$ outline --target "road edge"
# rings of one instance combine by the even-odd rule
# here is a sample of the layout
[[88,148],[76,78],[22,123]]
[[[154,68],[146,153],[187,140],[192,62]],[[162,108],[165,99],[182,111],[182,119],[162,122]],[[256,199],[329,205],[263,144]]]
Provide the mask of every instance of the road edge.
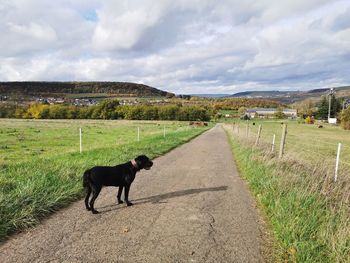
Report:
[[268,217],[264,211],[263,207],[258,201],[248,182],[240,175],[241,173],[240,164],[236,161],[232,147],[232,142],[233,138],[229,131],[229,127],[222,123],[222,127],[226,135],[229,144],[233,162],[234,162],[238,173],[239,178],[240,178],[246,187],[252,198],[253,202],[256,212],[260,219],[258,224],[258,228],[261,235],[261,254],[265,262],[270,263],[276,262],[278,255],[277,243],[275,240],[273,233],[273,229],[269,221]]

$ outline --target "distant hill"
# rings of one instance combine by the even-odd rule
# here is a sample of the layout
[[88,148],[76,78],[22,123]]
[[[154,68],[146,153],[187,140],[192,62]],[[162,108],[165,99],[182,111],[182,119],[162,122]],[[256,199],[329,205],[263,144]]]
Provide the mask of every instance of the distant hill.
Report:
[[[236,93],[227,97],[240,98],[252,98],[271,99],[279,101],[283,103],[289,104],[307,99],[318,99],[322,97],[320,96],[326,95],[330,92],[328,88],[321,89],[316,89],[305,91],[248,91]],[[350,86],[345,86],[341,87],[335,87],[336,97],[350,97]]]
[[38,82],[33,82],[26,81],[22,82],[0,82],[0,95],[14,96],[62,96],[66,94],[99,94],[99,93],[116,95],[117,96],[140,97],[163,97],[167,96],[172,97],[174,94],[151,87],[146,85],[126,82]]

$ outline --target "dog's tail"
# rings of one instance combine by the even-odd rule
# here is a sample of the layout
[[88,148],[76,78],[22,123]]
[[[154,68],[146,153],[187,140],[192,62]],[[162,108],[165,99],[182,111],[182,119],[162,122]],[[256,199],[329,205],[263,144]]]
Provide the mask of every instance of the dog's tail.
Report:
[[90,170],[86,170],[83,175],[83,187],[85,188],[90,186]]

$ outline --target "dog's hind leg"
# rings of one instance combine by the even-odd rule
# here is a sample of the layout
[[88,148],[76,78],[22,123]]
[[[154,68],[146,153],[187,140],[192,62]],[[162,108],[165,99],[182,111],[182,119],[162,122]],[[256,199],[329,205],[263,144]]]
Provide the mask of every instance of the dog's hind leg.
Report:
[[86,194],[85,201],[85,205],[87,210],[90,211],[91,209],[89,206],[88,201],[89,203],[89,199],[91,192],[92,192],[91,187],[90,185],[86,186],[85,185]]
[[94,203],[100,192],[102,187],[100,186],[92,186],[92,197],[90,201],[90,208],[93,214],[97,214],[98,212],[98,211],[94,209]]
[[118,204],[122,204],[123,202],[121,199],[122,192],[123,190],[123,186],[119,186],[117,197]]

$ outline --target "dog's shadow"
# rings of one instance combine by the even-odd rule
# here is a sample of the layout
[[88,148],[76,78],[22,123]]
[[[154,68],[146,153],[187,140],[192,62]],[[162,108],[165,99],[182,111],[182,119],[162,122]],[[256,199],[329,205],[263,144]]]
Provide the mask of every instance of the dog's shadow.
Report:
[[[201,193],[205,192],[226,191],[228,187],[226,186],[221,186],[217,187],[201,188],[190,189],[178,191],[147,197],[137,199],[133,200],[134,205],[138,205],[148,203],[156,204],[157,203],[164,203],[162,201],[183,196]],[[109,205],[101,207],[98,208],[100,209],[109,208],[111,209],[100,211],[101,212],[107,212],[118,209],[121,205],[114,204],[113,205]]]

